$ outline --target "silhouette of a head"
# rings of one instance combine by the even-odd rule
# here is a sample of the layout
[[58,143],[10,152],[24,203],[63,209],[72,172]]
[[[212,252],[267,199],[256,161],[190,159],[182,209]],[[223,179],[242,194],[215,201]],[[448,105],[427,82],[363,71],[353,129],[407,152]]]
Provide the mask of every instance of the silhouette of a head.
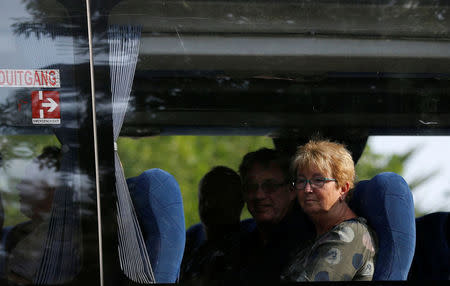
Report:
[[239,223],[241,213],[244,203],[242,195],[241,181],[239,175],[233,170],[224,166],[216,166],[203,176],[199,184],[199,212],[202,223],[208,227],[216,225],[227,225]]

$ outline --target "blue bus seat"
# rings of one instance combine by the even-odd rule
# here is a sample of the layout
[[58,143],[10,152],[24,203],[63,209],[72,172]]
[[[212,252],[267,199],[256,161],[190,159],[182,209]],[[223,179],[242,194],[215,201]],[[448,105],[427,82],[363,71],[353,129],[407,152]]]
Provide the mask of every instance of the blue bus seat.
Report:
[[423,280],[450,280],[450,212],[437,212],[422,216],[416,219],[416,228],[417,238],[416,249],[408,279],[412,281]]
[[185,251],[185,255],[189,255],[205,243],[206,239],[206,234],[203,226],[202,223],[197,223],[188,228],[186,232],[186,240]]
[[413,259],[416,239],[414,206],[412,194],[407,183],[400,175],[389,172],[385,172],[377,175],[370,180],[365,180],[360,182],[356,185],[355,190],[350,202],[351,208],[360,216],[366,218],[369,224],[376,232],[378,239],[379,250],[378,251],[373,280],[377,281],[388,280],[406,280]]
[[179,186],[174,177],[166,171],[159,169],[151,169],[144,172],[137,177],[127,179],[127,182],[144,238],[154,275],[157,283],[175,283],[178,277],[185,244],[185,223],[182,198]]

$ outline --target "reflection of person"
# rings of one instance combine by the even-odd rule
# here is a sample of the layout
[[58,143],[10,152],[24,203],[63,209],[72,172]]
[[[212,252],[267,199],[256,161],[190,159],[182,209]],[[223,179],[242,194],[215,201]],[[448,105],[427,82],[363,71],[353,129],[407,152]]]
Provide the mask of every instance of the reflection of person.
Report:
[[41,155],[38,156],[27,168],[26,175],[16,187],[19,192],[21,212],[26,216],[33,220],[42,220],[48,216],[50,212],[54,192],[57,185],[57,179],[59,167],[59,148],[53,147],[46,147]]
[[298,251],[293,260],[283,274],[283,279],[289,281],[360,280],[372,280],[374,268],[374,259],[377,247],[374,233],[367,225],[365,219],[358,217],[348,206],[346,200],[350,190],[353,186],[355,174],[354,165],[351,155],[342,144],[321,140],[323,141],[310,141],[299,148],[292,164],[296,177],[294,185],[298,196],[298,201],[305,213],[309,216],[315,227],[317,238],[310,246]]
[[17,225],[8,233],[5,245],[6,250],[9,254],[7,264],[7,275],[9,280],[21,283],[28,283],[32,282],[36,275],[42,258],[44,244],[47,237],[51,208],[55,189],[58,185],[58,175],[60,160],[60,149],[56,147],[46,147],[41,154],[33,160],[27,168],[25,176],[17,186],[19,192],[21,212],[31,220]]
[[280,273],[288,259],[291,252],[314,234],[311,224],[303,213],[295,203],[296,193],[293,191],[289,174],[289,159],[273,149],[263,148],[245,155],[239,168],[244,190],[244,196],[247,206],[257,225],[256,229],[243,238],[241,245],[241,278],[245,282],[277,282],[280,278]]

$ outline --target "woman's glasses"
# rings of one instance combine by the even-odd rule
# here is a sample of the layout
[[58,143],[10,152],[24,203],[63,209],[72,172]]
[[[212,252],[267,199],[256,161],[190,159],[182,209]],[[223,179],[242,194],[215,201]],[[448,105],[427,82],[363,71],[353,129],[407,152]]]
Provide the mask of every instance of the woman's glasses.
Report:
[[323,187],[325,183],[332,181],[337,181],[337,180],[332,178],[318,177],[308,179],[300,177],[296,179],[296,181],[294,183],[294,188],[297,190],[303,190],[305,189],[307,184],[309,183],[312,189],[313,188],[321,188]]

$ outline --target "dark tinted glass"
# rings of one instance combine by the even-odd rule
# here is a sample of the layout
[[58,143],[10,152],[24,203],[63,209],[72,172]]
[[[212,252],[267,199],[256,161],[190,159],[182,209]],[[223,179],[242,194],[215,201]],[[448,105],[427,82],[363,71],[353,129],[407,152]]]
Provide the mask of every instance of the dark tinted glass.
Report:
[[0,192],[2,199],[1,225],[2,229],[0,268],[1,278],[13,285],[36,284],[44,285],[63,284],[75,284],[89,281],[93,285],[98,284],[99,270],[93,143],[87,40],[86,15],[83,5],[69,1],[27,1],[2,1],[0,12],[0,113]]

